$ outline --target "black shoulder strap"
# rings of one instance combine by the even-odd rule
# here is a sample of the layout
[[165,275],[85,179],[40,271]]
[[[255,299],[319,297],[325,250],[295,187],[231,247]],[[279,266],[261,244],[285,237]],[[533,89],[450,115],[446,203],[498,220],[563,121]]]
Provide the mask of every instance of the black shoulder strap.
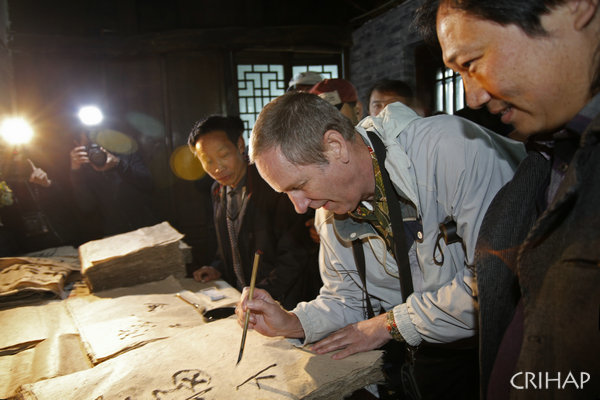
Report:
[[364,290],[364,294],[366,298],[367,314],[369,319],[375,316],[372,306],[367,288],[366,275],[366,265],[363,246],[361,239],[357,239],[352,241],[354,259],[357,267],[357,270],[363,284]]
[[397,199],[397,194],[393,187],[388,173],[385,167],[386,150],[382,141],[374,132],[368,131],[367,132],[373,146],[380,168],[389,211],[393,234],[394,242],[395,257],[398,267],[401,291],[404,301],[413,292],[412,275],[411,275],[407,244],[399,201]]

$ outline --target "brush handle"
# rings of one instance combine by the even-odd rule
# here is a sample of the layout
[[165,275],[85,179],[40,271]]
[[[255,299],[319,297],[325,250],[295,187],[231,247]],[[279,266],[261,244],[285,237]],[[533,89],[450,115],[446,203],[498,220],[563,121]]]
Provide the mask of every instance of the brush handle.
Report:
[[[256,278],[260,254],[262,253],[259,249],[255,254],[252,272],[250,285],[249,290],[248,300],[252,300],[256,281]],[[245,318],[243,331],[239,354],[237,363],[239,363],[242,357],[248,328],[250,314],[250,310],[248,308],[245,313]]]

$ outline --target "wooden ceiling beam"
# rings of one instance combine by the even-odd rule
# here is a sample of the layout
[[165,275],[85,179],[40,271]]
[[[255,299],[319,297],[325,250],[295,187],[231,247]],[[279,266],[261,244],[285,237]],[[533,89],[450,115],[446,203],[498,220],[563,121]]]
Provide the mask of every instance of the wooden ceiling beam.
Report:
[[181,30],[151,34],[136,35],[127,37],[108,36],[96,37],[80,37],[14,33],[8,47],[15,53],[24,52],[51,54],[77,54],[107,56],[120,56],[165,53],[182,51],[214,49],[241,50],[260,47],[267,48],[308,49],[327,51],[352,46],[351,30],[329,25],[327,26],[305,26],[246,28],[222,28],[198,30]]

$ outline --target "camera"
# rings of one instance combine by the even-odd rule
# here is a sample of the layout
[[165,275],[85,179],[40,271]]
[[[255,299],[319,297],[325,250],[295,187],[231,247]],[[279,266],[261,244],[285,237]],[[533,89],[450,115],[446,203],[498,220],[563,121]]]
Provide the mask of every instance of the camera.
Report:
[[101,167],[105,165],[107,160],[107,154],[101,149],[99,145],[95,144],[88,145],[86,148],[90,162],[97,167]]

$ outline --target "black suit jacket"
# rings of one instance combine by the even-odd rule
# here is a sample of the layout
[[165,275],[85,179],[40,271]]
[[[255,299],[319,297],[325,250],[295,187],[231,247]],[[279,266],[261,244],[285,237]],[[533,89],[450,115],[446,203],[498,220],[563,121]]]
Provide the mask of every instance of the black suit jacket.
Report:
[[[266,290],[287,309],[291,309],[300,301],[313,299],[316,295],[313,282],[318,273],[318,266],[310,256],[311,248],[318,245],[309,243],[307,228],[303,225],[307,217],[296,213],[291,202],[286,195],[275,192],[260,176],[254,165],[250,165],[247,170],[246,187],[248,199],[244,214],[240,216],[242,222],[238,238],[238,244],[242,265],[247,285],[250,281],[254,255],[257,250],[262,251],[257,277],[256,286]],[[237,282],[233,268],[231,248],[226,220],[225,188],[216,181],[212,189],[213,209],[218,245],[217,259],[212,264],[221,272],[222,278],[236,288]]]
[[600,116],[597,116],[582,137],[580,146],[570,164],[566,175],[553,201],[544,212],[540,212],[536,197],[548,182],[551,164],[538,153],[530,153],[520,166],[513,179],[497,195],[488,209],[480,230],[476,253],[477,282],[480,312],[480,357],[482,392],[484,398],[500,344],[517,306],[521,301],[523,313],[523,328],[522,343],[514,372],[550,372],[553,379],[560,371],[563,381],[571,370],[579,380],[581,371],[592,375],[582,390],[569,383],[562,391],[557,389],[540,391],[510,389],[510,398],[596,398],[600,393],[600,189]]

